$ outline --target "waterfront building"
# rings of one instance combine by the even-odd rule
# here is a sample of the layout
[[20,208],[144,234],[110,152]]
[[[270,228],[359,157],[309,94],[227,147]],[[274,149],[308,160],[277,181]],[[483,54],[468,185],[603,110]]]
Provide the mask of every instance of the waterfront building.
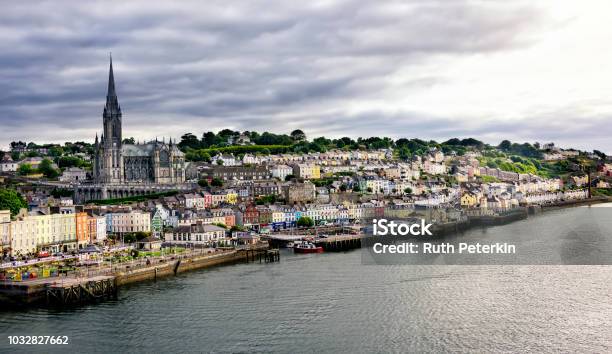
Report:
[[224,228],[214,225],[208,225],[200,223],[191,225],[181,226],[174,229],[170,232],[165,233],[165,241],[170,243],[185,244],[187,243],[199,245],[206,245],[224,240],[226,232]]
[[[16,244],[21,244],[23,239],[28,239],[31,235],[35,239],[35,247],[40,251],[47,251],[51,253],[60,252],[68,252],[77,249],[76,219],[75,213],[65,212],[61,213],[55,212],[50,213],[39,211],[28,213],[24,209],[16,218],[15,222],[20,224],[11,236]],[[32,235],[27,234],[29,225],[31,228]],[[12,254],[15,255],[19,250],[15,249]]]
[[126,211],[114,212],[106,214],[107,226],[107,232],[115,234],[120,234],[136,232],[151,232],[151,215],[147,212],[139,210]]
[[478,197],[474,194],[470,192],[466,192],[461,196],[460,203],[462,207],[473,207],[477,205],[478,201]]
[[86,247],[90,241],[89,226],[89,220],[88,222],[89,217],[87,213],[82,211],[75,213],[75,226],[77,245],[79,249]]
[[7,252],[10,247],[10,237],[11,219],[11,215],[9,210],[0,210],[0,256]]
[[151,231],[154,237],[161,237],[163,230],[163,220],[161,214],[160,209],[156,208],[155,212],[152,218],[151,219]]
[[259,211],[256,207],[255,205],[250,205],[248,206],[247,206],[243,214],[243,224],[248,226],[249,225],[254,225],[259,223]]
[[89,242],[90,244],[101,243],[106,240],[106,218],[103,216],[96,215],[92,216],[88,216],[87,220],[88,224]]
[[33,254],[36,252],[37,245],[36,222],[33,218],[28,218],[24,209],[10,225],[10,255],[15,256]]

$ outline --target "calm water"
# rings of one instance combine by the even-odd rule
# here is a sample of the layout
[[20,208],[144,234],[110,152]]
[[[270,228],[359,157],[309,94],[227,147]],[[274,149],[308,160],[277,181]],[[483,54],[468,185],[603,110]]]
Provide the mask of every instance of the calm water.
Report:
[[[143,283],[121,289],[119,300],[67,311],[36,310],[0,313],[0,351],[50,352],[69,349],[76,352],[417,352],[528,352],[612,352],[612,266],[362,266],[360,250],[341,254],[294,255],[285,251],[279,264],[242,264],[193,272],[156,282]],[[6,335],[69,335],[71,344],[66,347],[9,347]],[[576,208],[549,213],[539,218],[575,217]],[[515,232],[516,224],[491,229],[487,232]],[[528,228],[533,219],[521,222]],[[612,237],[612,230],[599,230]]]

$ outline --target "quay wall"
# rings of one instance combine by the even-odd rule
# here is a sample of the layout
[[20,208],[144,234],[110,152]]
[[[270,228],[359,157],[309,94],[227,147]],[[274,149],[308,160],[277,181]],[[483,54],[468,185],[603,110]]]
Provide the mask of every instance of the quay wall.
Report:
[[[219,265],[243,262],[247,262],[247,252],[238,250],[240,251],[232,251],[219,254],[206,254],[183,258],[179,257],[159,263],[137,268],[131,269],[116,270],[108,275],[115,276],[115,283],[117,287],[124,285],[176,275],[176,274]],[[44,305],[46,299],[47,287],[54,283],[63,281],[61,276],[57,278],[50,278],[49,282],[45,283],[40,283],[28,284],[28,282],[18,283],[0,283],[0,308],[8,309],[17,307],[21,307],[40,304]]]
[[553,204],[546,204],[542,205],[542,209],[545,210],[557,209],[560,208],[577,206],[588,205],[602,203],[612,202],[612,198],[603,197],[597,196],[598,197],[593,197],[589,199],[582,199],[572,200],[560,201]]
[[246,261],[246,253],[239,251],[233,251],[227,253],[216,255],[205,255],[188,258],[176,259],[138,269],[116,272],[116,280],[118,286],[149,280],[155,280],[159,278],[170,276],[189,271],[224,264]]

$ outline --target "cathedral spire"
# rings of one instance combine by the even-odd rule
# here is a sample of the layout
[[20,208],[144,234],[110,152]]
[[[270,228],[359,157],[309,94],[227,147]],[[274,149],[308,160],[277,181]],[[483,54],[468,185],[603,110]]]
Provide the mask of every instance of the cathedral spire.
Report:
[[108,91],[107,96],[116,96],[114,80],[113,68],[112,63],[112,52],[110,55],[110,67],[109,74]]
[[105,108],[105,112],[111,115],[121,115],[121,110],[118,101],[115,86],[113,69],[112,60],[112,54],[110,57],[109,75],[107,95],[107,99]]

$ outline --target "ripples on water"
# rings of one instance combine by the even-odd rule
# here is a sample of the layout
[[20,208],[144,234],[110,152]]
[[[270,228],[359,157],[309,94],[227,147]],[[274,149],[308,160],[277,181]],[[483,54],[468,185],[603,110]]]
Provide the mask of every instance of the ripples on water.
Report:
[[[359,250],[341,254],[298,255],[283,251],[280,264],[241,264],[188,273],[156,282],[143,283],[121,289],[118,300],[67,311],[36,310],[0,313],[0,332],[6,335],[68,335],[72,344],[68,347],[29,347],[25,349],[46,352],[70,349],[79,352],[394,352],[551,352],[612,352],[612,266],[363,266]],[[9,350],[6,337],[0,341],[0,351]]]

